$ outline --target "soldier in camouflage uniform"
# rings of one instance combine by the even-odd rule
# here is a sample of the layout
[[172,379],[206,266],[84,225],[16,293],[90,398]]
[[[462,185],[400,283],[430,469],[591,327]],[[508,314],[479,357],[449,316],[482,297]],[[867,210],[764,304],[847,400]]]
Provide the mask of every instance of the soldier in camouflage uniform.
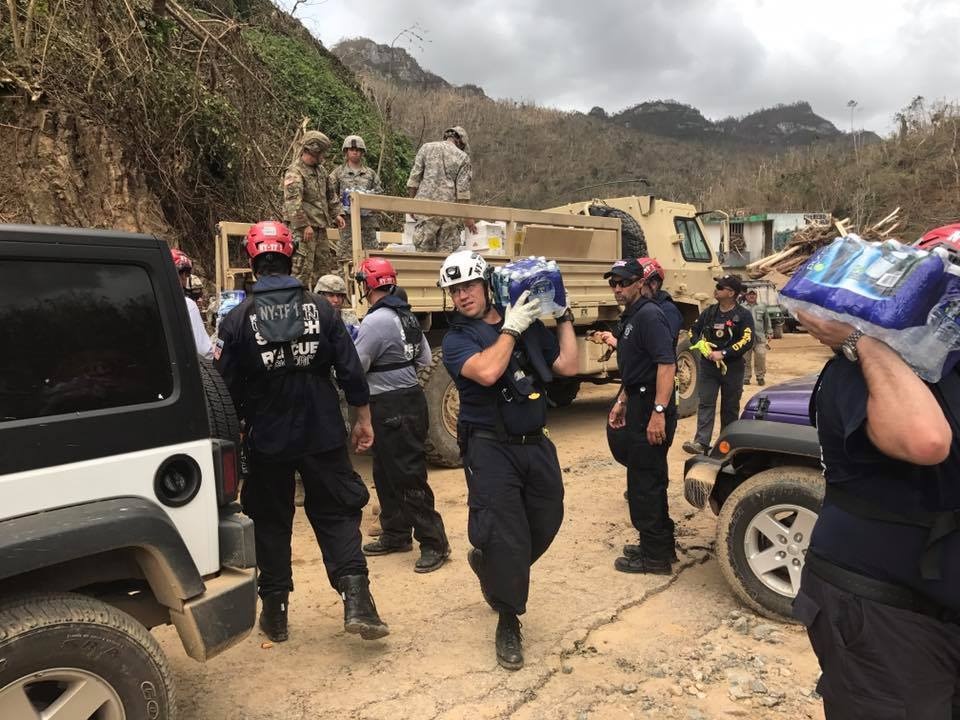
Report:
[[[442,140],[424,144],[418,151],[407,183],[408,195],[413,198],[451,202],[469,202],[472,174],[467,133],[461,126],[446,129]],[[471,232],[476,232],[476,225],[472,219],[461,220],[447,217],[429,217],[419,216],[414,231],[414,244],[419,251],[451,253],[461,246],[461,233],[464,223]]]
[[331,272],[334,266],[334,260],[325,229],[336,225],[341,230],[344,226],[339,199],[320,161],[331,146],[330,138],[318,131],[306,131],[301,142],[301,156],[288,167],[283,177],[284,220],[291,229],[296,249],[292,262],[292,273],[308,288],[312,288],[318,276]]
[[[338,245],[337,259],[338,263],[350,258],[352,254],[352,233],[348,193],[353,190],[365,193],[382,194],[383,188],[379,177],[375,171],[364,163],[366,148],[362,137],[354,134],[345,138],[342,147],[345,159],[344,163],[336,167],[330,174],[330,180],[340,200],[346,225],[340,232],[340,241]],[[363,210],[362,215],[361,240],[363,249],[378,249],[376,233],[379,228],[377,217],[369,211]]]

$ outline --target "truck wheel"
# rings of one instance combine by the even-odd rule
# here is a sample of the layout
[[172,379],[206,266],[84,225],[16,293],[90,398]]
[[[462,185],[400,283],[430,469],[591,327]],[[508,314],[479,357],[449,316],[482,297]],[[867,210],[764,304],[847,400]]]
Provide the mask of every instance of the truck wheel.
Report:
[[546,388],[546,392],[548,400],[552,407],[565,407],[571,405],[579,391],[581,383],[579,380],[567,380],[556,380],[548,384]]
[[175,694],[170,671],[159,645],[145,628],[128,615],[98,600],[68,592],[25,596],[0,606],[0,707],[0,719],[38,718],[50,716],[104,720],[168,720],[175,716]]
[[691,349],[689,336],[685,336],[677,344],[677,376],[679,380],[679,390],[678,417],[683,418],[696,414],[699,402],[698,392],[699,370],[698,360]]
[[462,464],[457,439],[457,420],[459,412],[459,394],[442,361],[442,348],[435,348],[432,355],[433,359],[432,366],[418,369],[418,378],[426,396],[429,413],[429,429],[425,445],[425,453],[429,462],[444,467],[458,467]]
[[213,366],[212,361],[200,357],[200,371],[206,400],[211,433],[212,437],[239,443],[239,424],[231,395],[218,371]]
[[718,518],[717,555],[722,573],[741,601],[760,614],[778,620],[792,622],[791,605],[800,585],[800,579],[811,532],[816,521],[824,495],[824,482],[820,471],[808,467],[789,466],[770,469],[756,474],[737,487],[724,502]]
[[588,211],[591,216],[612,217],[621,219],[622,257],[629,258],[648,257],[648,250],[643,231],[637,220],[631,215],[625,211],[605,205],[595,204],[589,207]]

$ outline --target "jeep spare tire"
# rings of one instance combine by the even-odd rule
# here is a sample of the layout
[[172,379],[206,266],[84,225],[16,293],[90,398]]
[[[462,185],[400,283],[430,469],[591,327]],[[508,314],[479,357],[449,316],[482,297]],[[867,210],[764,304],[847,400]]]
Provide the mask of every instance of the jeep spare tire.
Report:
[[589,215],[594,216],[619,218],[621,222],[621,229],[622,247],[621,258],[648,257],[647,246],[642,228],[634,217],[625,211],[605,205],[597,204],[591,204],[588,209]]
[[722,573],[740,600],[757,612],[773,619],[792,622],[791,606],[800,584],[800,579],[811,532],[818,516],[824,493],[824,482],[820,471],[811,467],[783,466],[760,472],[739,485],[725,501],[718,516],[717,555]]
[[434,348],[432,355],[432,366],[418,368],[418,378],[426,397],[429,416],[429,428],[425,444],[425,454],[428,461],[442,467],[458,467],[462,464],[457,439],[457,420],[459,413],[459,392],[442,362],[442,348]]
[[130,616],[98,600],[70,593],[49,593],[21,597],[0,606],[0,719],[43,718],[53,708],[56,717],[140,720],[169,720],[175,717],[175,697],[170,669],[158,643],[147,630]]
[[239,446],[240,438],[240,431],[239,424],[232,398],[223,379],[210,361],[200,357],[200,370],[206,401],[210,427],[211,437],[234,442]]

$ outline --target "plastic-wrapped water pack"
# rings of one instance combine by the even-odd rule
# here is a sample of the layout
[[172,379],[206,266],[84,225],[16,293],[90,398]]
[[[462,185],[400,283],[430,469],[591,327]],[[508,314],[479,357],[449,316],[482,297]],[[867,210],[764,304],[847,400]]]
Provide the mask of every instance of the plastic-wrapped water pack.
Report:
[[542,257],[531,256],[498,267],[494,270],[492,282],[494,298],[497,303],[503,306],[512,305],[526,290],[530,290],[530,296],[538,298],[541,303],[541,314],[554,316],[562,312],[567,305],[566,294],[561,273],[556,262]]
[[931,252],[890,240],[881,243],[864,241],[854,234],[837,239],[814,254],[792,277],[781,292],[783,303],[791,312],[806,311],[816,316],[843,321],[888,344],[926,381],[935,382],[940,379],[947,354],[960,349],[960,267],[952,263],[947,251],[939,248]]

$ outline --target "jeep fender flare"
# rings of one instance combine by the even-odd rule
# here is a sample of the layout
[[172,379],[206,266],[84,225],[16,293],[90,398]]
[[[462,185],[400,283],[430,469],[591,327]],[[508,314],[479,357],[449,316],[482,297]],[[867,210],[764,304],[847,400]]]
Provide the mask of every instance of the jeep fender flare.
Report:
[[819,460],[821,456],[819,440],[816,428],[809,425],[800,425],[762,420],[738,420],[728,425],[720,434],[714,447],[717,448],[722,441],[730,443],[730,451],[726,454],[711,452],[711,457],[728,461],[738,454],[752,451],[801,456]]
[[0,537],[0,582],[49,567],[113,551],[130,550],[159,603],[172,609],[181,610],[184,601],[204,592],[205,586],[197,568],[173,522],[159,506],[141,497],[123,497],[70,506],[2,521],[3,533]]

